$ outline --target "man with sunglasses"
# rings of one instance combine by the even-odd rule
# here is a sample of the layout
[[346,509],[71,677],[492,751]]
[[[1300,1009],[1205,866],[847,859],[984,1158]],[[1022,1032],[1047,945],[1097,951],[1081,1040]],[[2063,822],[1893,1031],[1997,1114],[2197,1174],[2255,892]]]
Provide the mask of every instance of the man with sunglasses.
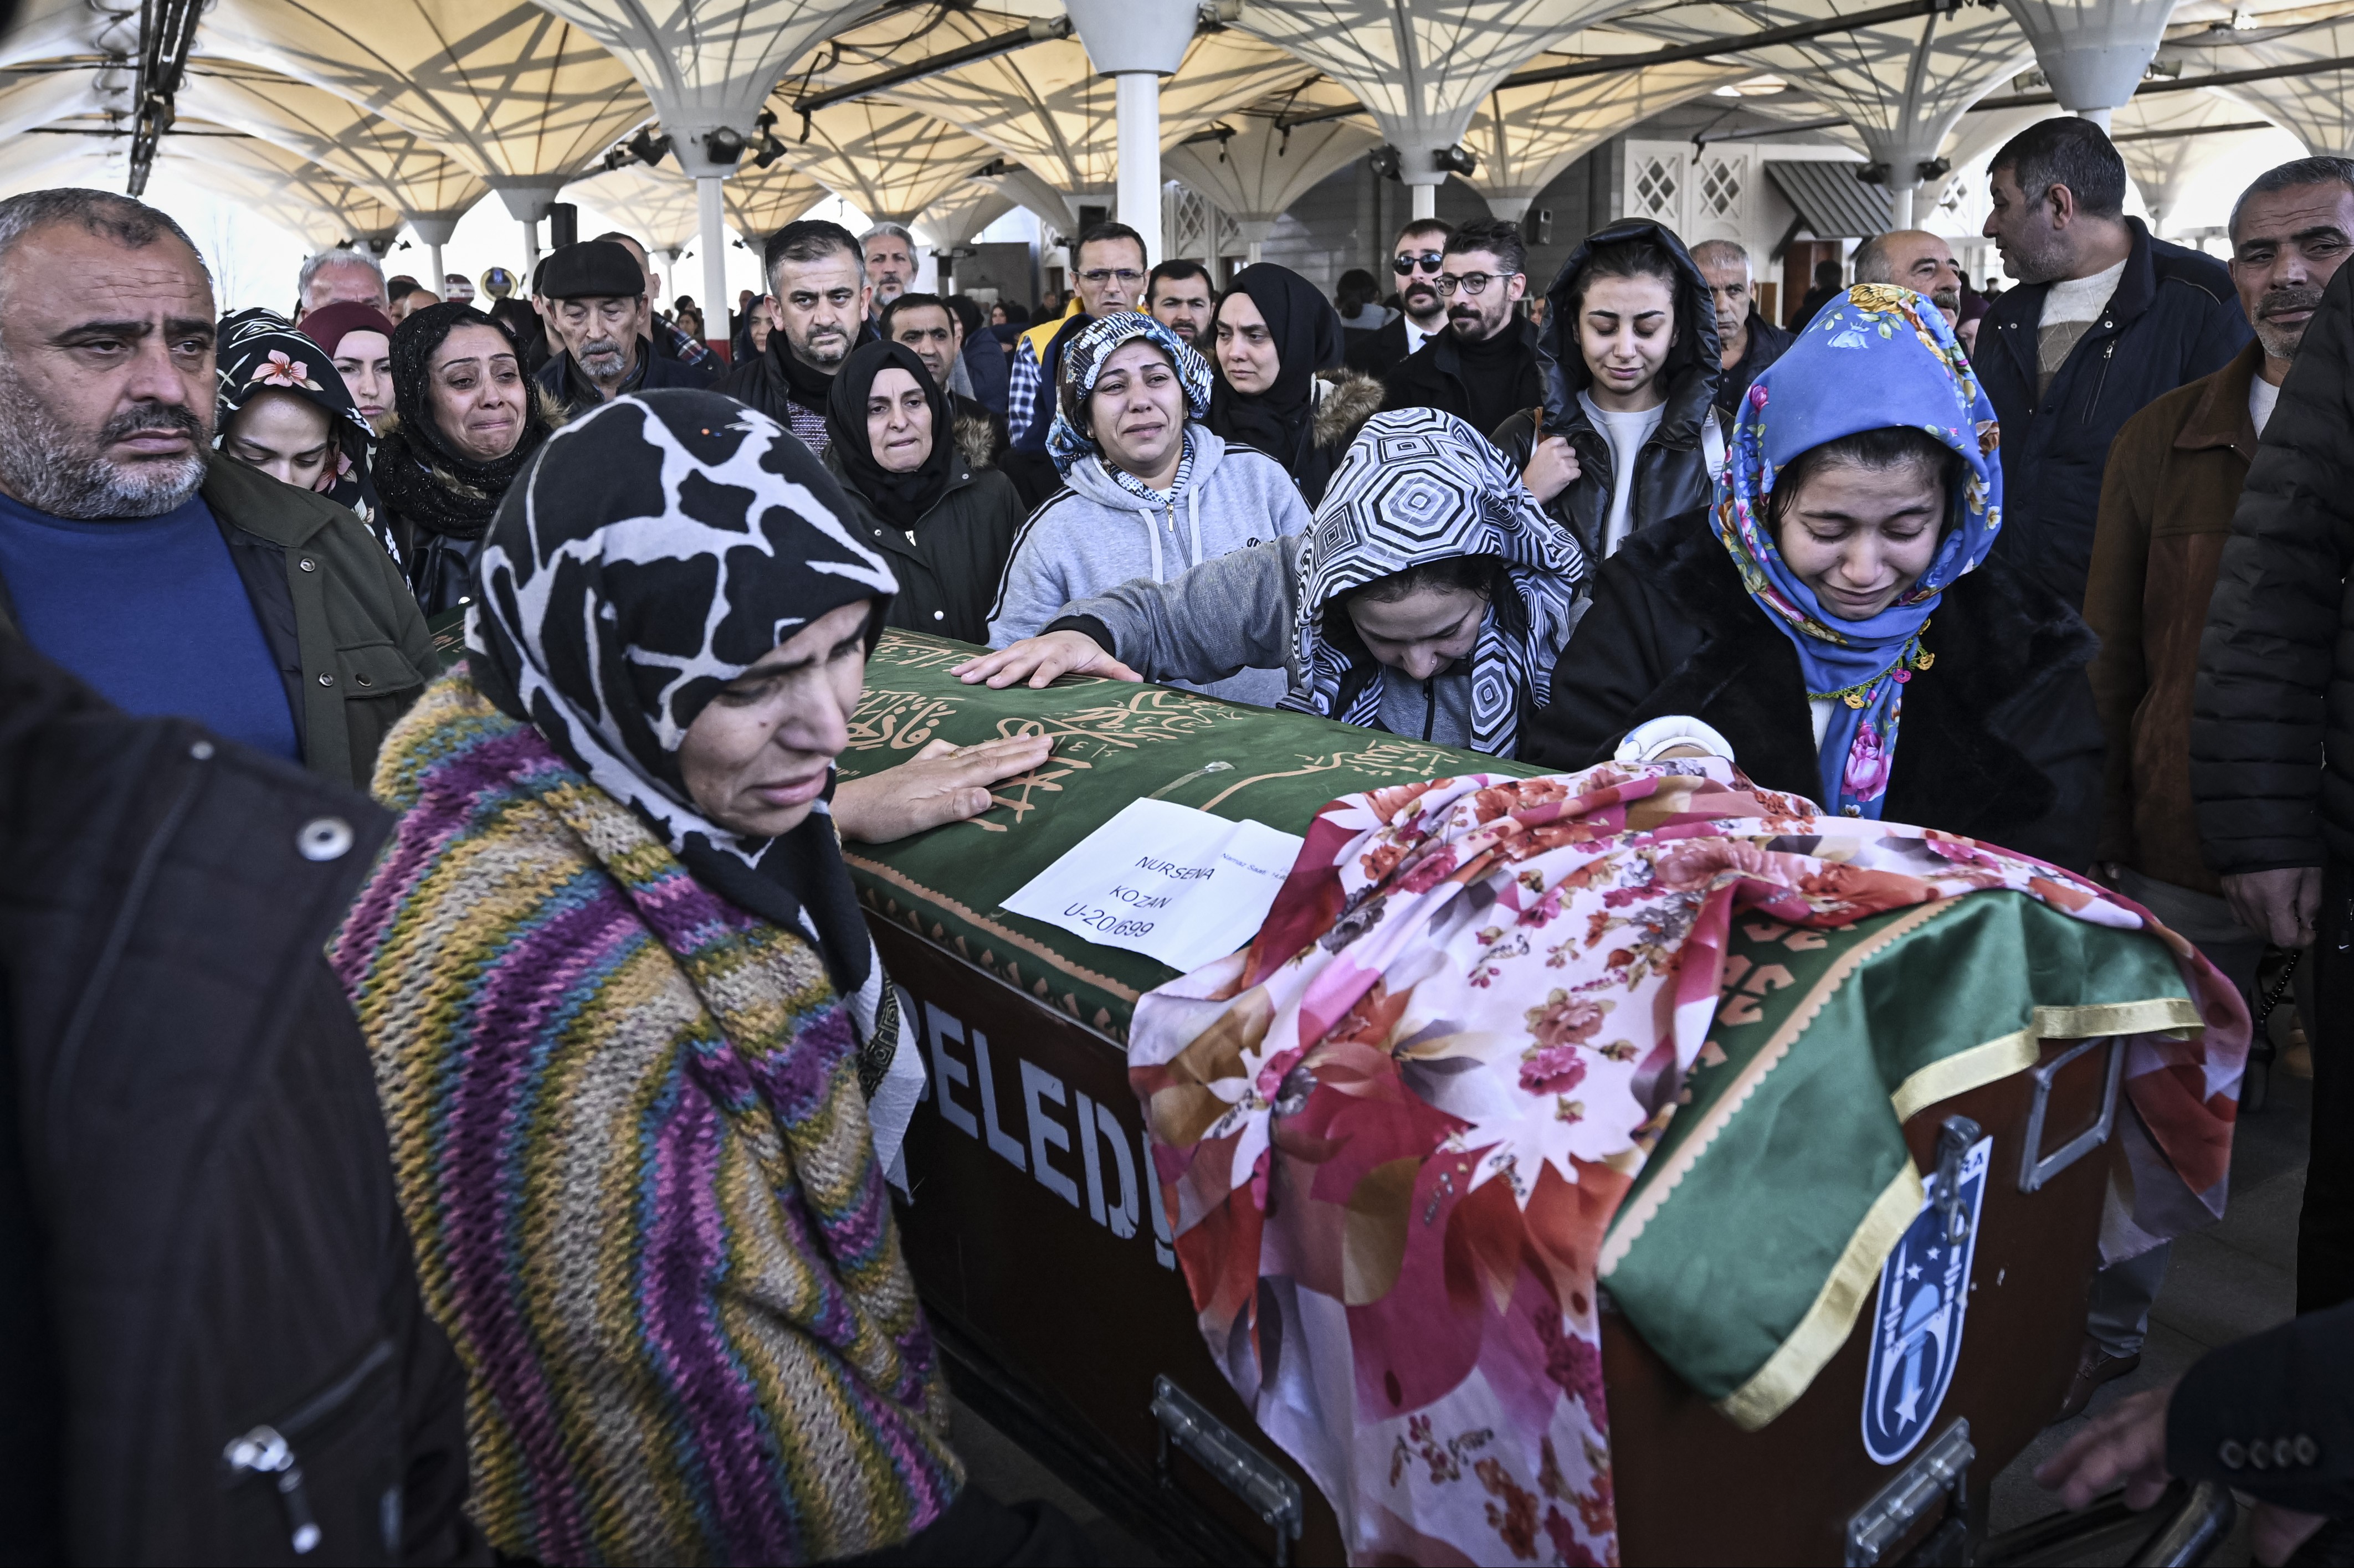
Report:
[[1393,248],[1392,266],[1402,314],[1352,347],[1346,358],[1347,367],[1380,378],[1418,350],[1429,337],[1446,330],[1447,307],[1437,290],[1445,247],[1453,231],[1450,226],[1434,219],[1418,219],[1408,224],[1400,233]]
[[1446,242],[1436,289],[1447,306],[1447,330],[1428,338],[1418,351],[1394,367],[1385,377],[1384,410],[1418,407],[1436,408],[1463,418],[1488,435],[1513,414],[1536,407],[1543,400],[1535,329],[1517,309],[1525,291],[1524,248],[1517,224],[1505,220],[1481,220],[1457,228]]

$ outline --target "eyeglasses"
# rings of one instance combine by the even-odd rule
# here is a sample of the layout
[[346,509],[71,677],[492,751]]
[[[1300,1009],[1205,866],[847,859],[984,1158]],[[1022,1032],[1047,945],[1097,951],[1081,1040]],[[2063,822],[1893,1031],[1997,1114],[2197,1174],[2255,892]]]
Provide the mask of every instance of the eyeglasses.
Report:
[[1465,294],[1475,297],[1482,294],[1491,281],[1499,281],[1517,274],[1488,274],[1481,271],[1458,275],[1440,275],[1436,281],[1436,288],[1442,298],[1451,297],[1459,288]]
[[1402,277],[1413,274],[1418,267],[1422,271],[1436,274],[1443,264],[1443,253],[1437,250],[1428,250],[1416,255],[1406,253],[1397,254],[1393,260],[1394,273]]
[[1077,274],[1082,281],[1099,287],[1114,281],[1128,288],[1132,288],[1143,280],[1146,274],[1139,270],[1097,269]]

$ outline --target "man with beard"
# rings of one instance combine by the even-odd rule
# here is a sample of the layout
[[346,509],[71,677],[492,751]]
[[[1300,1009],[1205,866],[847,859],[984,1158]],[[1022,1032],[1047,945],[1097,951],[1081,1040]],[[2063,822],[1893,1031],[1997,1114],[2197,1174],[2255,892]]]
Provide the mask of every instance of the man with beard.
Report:
[[[2202,849],[2192,801],[2193,696],[2202,633],[2248,470],[2316,305],[2354,244],[2354,160],[2322,156],[2285,164],[2261,175],[2241,196],[2231,217],[2232,279],[2256,338],[2221,369],[2160,397],[2124,424],[2108,458],[2084,609],[2102,645],[2089,671],[2106,739],[2108,784],[2097,870],[2195,945],[2245,992],[2253,987],[2267,938],[2296,946],[2295,883],[2319,880],[2319,869],[2217,876]],[[2137,1367],[2147,1311],[2166,1269],[2164,1247],[2096,1276],[2088,1333],[2068,1412],[2082,1407],[2096,1385]],[[2341,1136],[2343,1124],[2317,1122],[2316,1146]],[[2293,897],[2268,901],[2264,891],[2285,882]]]
[[1177,334],[1182,342],[1199,350],[1204,347],[1201,335],[1211,329],[1218,293],[1206,268],[1197,261],[1172,258],[1152,268],[1146,287],[1146,311]]
[[954,440],[961,455],[977,470],[987,470],[999,465],[1009,440],[1004,419],[979,400],[955,389],[955,373],[960,366],[964,338],[960,318],[946,300],[929,293],[903,292],[881,311],[880,332],[883,341],[901,344],[915,353],[948,400],[951,411]]
[[703,373],[703,386],[716,380],[723,370],[717,355],[705,344],[697,341],[659,313],[660,279],[652,268],[649,254],[640,240],[623,231],[609,231],[595,237],[598,240],[617,243],[631,252],[643,275],[648,309],[646,334],[657,355],[697,368]]
[[1392,270],[1395,276],[1401,314],[1349,350],[1344,362],[1348,369],[1380,377],[1422,348],[1426,340],[1447,329],[1447,303],[1439,296],[1437,282],[1452,228],[1435,219],[1417,219],[1401,230],[1393,247]]
[[1690,256],[1709,285],[1719,343],[1720,372],[1714,401],[1729,430],[1750,385],[1761,372],[1775,362],[1795,339],[1795,334],[1771,323],[1755,309],[1751,260],[1744,247],[1731,239],[1715,238],[1692,246]]
[[878,313],[912,288],[918,269],[913,235],[905,226],[885,221],[869,229],[861,240],[866,270],[874,290],[873,305]]
[[1508,220],[1481,220],[1455,230],[1445,242],[1440,272],[1433,282],[1446,304],[1447,330],[1432,337],[1386,375],[1383,409],[1432,407],[1466,419],[1484,435],[1491,435],[1511,415],[1539,406],[1543,397],[1535,329],[1516,309],[1526,290],[1525,250],[1518,225]]
[[2221,368],[2248,342],[2250,332],[2226,269],[2210,256],[2153,238],[2141,221],[2123,215],[2125,163],[2102,129],[2089,120],[2058,117],[2031,125],[1998,151],[1990,164],[1991,210],[1984,227],[2019,285],[2004,294],[1982,323],[1974,364],[1999,420],[2007,513],[1995,552],[2076,603],[2083,599],[2107,452],[2124,421],[2158,397]]
[[2212,424],[2263,429],[2220,555],[2200,645],[2189,749],[2200,854],[2243,925],[2279,947],[2309,948],[2312,1129],[2297,1245],[2296,1308],[2308,1314],[2354,1297],[2354,818],[2348,779],[2354,750],[2354,646],[2347,639],[2349,562],[2354,559],[2354,332],[2349,311],[2354,268],[2339,266],[2354,241],[2354,161],[2321,156],[2285,164],[2258,178],[2232,216],[2233,275],[2253,316],[2264,364],[2251,374],[2244,357],[2214,380],[2241,389],[2242,407],[2225,408],[2222,387],[2213,395]]
[[1863,241],[1852,258],[1856,283],[1894,284],[1929,297],[1946,317],[1948,325],[1957,327],[1962,302],[1962,276],[1947,240],[1924,229],[1892,230]]
[[765,353],[747,358],[720,382],[717,388],[769,414],[822,456],[830,443],[826,415],[832,377],[862,336],[873,298],[859,242],[845,228],[823,219],[803,219],[786,225],[771,237],[764,249],[763,270],[770,286],[767,298],[756,306],[769,315],[770,331]]
[[208,462],[217,397],[214,299],[208,272],[186,236],[163,214],[117,194],[55,188],[0,201],[0,631],[16,633],[129,713],[193,717],[224,737],[293,760],[347,788],[366,789],[380,740],[438,667],[423,620],[392,559],[352,511],[235,461]]
[[535,385],[562,407],[567,418],[628,392],[673,387],[703,387],[709,380],[704,370],[654,354],[647,331],[650,310],[642,266],[627,248],[610,241],[589,240],[561,248],[549,255],[541,275],[541,294],[547,302],[546,324],[561,348],[534,376]]

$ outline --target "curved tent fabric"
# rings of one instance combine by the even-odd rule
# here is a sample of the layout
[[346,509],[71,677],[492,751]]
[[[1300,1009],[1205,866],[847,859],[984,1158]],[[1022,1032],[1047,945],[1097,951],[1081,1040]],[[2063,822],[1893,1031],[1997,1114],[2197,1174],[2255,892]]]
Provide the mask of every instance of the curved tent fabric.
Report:
[[486,178],[567,175],[593,164],[606,148],[652,116],[652,107],[624,65],[584,31],[533,5],[489,6],[456,0],[215,0],[199,34],[207,51],[236,56],[334,91],[443,149],[474,173]]
[[1235,25],[1324,71],[1356,93],[1376,119],[1386,139],[1401,147],[1445,148],[1460,143],[1481,102],[1504,77],[1570,31],[1601,23],[1632,5],[1636,0],[1254,0]]
[[2154,227],[2173,212],[2184,192],[2216,165],[2246,156],[2274,126],[2263,122],[2256,130],[2214,132],[2211,128],[2258,123],[2258,118],[2244,105],[2214,90],[2138,96],[2116,111],[2111,127],[2119,152],[2149,211]]
[[801,172],[780,161],[765,171],[748,167],[722,185],[726,218],[757,257],[766,237],[786,224],[800,218],[828,197],[828,189]]
[[[953,125],[1013,160],[1064,196],[1111,189],[1117,171],[1113,79],[1098,74],[1076,37],[1039,44],[894,89],[887,96]],[[1234,29],[1196,35],[1176,75],[1162,84],[1160,102],[1161,146],[1166,149],[1229,111],[1259,100],[1275,89],[1298,83],[1310,73],[1301,62]],[[991,30],[982,18],[960,18],[960,25],[980,33]],[[943,37],[937,48],[954,47]]]
[[871,0],[538,0],[544,9],[578,26],[629,69],[673,132],[726,124],[748,134],[759,106],[791,64],[873,7]]
[[698,223],[697,196],[694,183],[670,168],[632,163],[576,181],[564,188],[563,197],[601,216],[608,222],[592,228],[584,213],[579,233],[584,239],[610,226],[627,232],[652,251],[676,251],[693,243]]
[[[2297,136],[2311,154],[2354,155],[2354,70],[2332,69],[2211,90]],[[2184,77],[2215,72],[2302,65],[2354,57],[2354,16],[2316,16],[2308,7],[2298,21],[2277,28],[2261,27],[2251,34],[2224,35],[2211,43],[2200,37],[2168,44],[2167,51],[2179,60]]]
[[366,238],[390,238],[402,224],[403,215],[374,196],[292,152],[265,140],[244,135],[201,139],[166,137],[156,163],[158,172],[210,189],[298,236],[314,249]]
[[1223,122],[1235,132],[1222,141],[1184,142],[1164,153],[1163,170],[1243,223],[1273,221],[1289,209],[1308,190],[1371,151],[1379,143],[1369,117],[1362,115],[1311,122],[1285,133],[1278,129],[1278,114],[1312,112],[1318,106],[1307,92],[1293,98],[1287,95],[1250,111],[1225,116]]
[[0,84],[0,138],[15,137],[36,127],[48,126],[75,116],[100,114],[129,99],[127,90],[122,95],[100,94],[94,71],[59,71],[17,76]]
[[953,189],[931,204],[911,226],[920,239],[934,247],[947,249],[967,244],[1016,205],[990,185],[971,181],[960,181]]
[[242,60],[199,58],[193,61],[177,100],[182,111],[249,133],[309,159],[410,217],[460,214],[481,199],[488,189],[483,181],[448,154],[389,120],[331,90]]
[[787,146],[785,160],[875,220],[907,223],[997,155],[990,145],[923,111],[875,97],[832,106],[811,116],[807,142],[799,141],[799,122],[781,95],[769,102],[779,114],[778,136]]
[[0,35],[0,69],[28,61],[76,56],[128,60],[138,53],[139,9],[135,4],[114,11],[99,11],[86,0],[23,0],[4,35]]
[[1479,164],[1468,181],[1490,201],[1532,201],[1564,168],[1628,126],[1754,73],[1750,68],[1719,61],[1691,61],[1653,66],[1626,72],[1496,90],[1483,101],[1462,143],[1477,154]]
[[[2033,63],[2033,52],[2008,14],[1999,8],[1966,7],[1950,17],[1938,13],[1742,53],[1737,59],[1799,84],[1807,94],[1849,122],[1863,138],[1870,158],[1889,164],[1888,184],[1899,191],[1920,184],[1917,164],[1934,157],[1972,102]],[[1766,5],[1681,6],[1627,19],[1624,26],[1666,43],[1688,43],[1876,9],[1879,0],[1774,0]]]

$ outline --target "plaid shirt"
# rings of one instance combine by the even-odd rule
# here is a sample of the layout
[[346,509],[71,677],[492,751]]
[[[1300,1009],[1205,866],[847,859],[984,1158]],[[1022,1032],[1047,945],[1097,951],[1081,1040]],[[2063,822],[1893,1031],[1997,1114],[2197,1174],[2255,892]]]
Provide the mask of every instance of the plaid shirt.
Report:
[[657,318],[654,323],[667,337],[669,355],[683,364],[696,366],[713,363],[716,358],[708,346],[685,333],[669,320]]
[[1007,427],[1010,439],[1018,441],[1029,429],[1035,413],[1036,401],[1042,387],[1042,369],[1028,336],[1018,340],[1013,355],[1008,391]]

